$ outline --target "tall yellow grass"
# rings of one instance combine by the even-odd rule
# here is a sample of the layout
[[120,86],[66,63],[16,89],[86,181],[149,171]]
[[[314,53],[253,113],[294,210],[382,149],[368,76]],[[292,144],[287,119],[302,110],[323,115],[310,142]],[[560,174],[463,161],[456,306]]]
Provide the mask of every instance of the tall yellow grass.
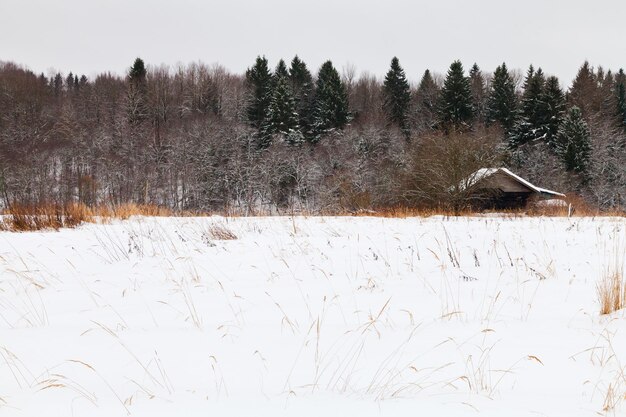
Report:
[[61,228],[72,228],[84,223],[106,222],[112,219],[127,219],[133,216],[157,216],[192,215],[192,213],[176,213],[169,209],[153,205],[141,205],[132,203],[108,206],[90,207],[81,203],[56,204],[50,203],[44,203],[35,205],[25,205],[15,204],[5,210],[0,221],[0,230],[17,232],[43,230],[57,230]]
[[609,254],[609,259],[603,270],[600,280],[596,286],[600,307],[601,314],[610,314],[626,307],[626,281],[624,275],[625,258],[626,256],[624,244],[617,239],[615,239],[615,246]]
[[[128,203],[113,205],[105,205],[90,207],[82,203],[57,204],[51,203],[44,203],[35,205],[27,205],[15,204],[4,210],[3,215],[0,219],[0,230],[11,231],[32,231],[46,229],[57,230],[61,228],[72,228],[84,223],[106,222],[112,219],[120,219],[124,220],[134,216],[182,217],[210,215],[214,213],[191,211],[177,211],[157,205]],[[346,216],[400,218],[415,217],[427,217],[438,215],[453,217],[458,216],[470,216],[489,212],[478,212],[469,208],[460,211],[442,207],[411,207],[399,205],[373,209],[353,211],[348,210],[316,211],[300,211],[291,215],[316,216]],[[626,212],[622,211],[602,212],[589,206],[580,198],[573,196],[566,199],[568,206],[540,207],[531,207],[520,209],[498,210],[494,212],[510,217],[566,216],[570,215],[578,217],[605,216],[626,217]],[[242,213],[229,212],[219,213],[228,217],[239,217]],[[571,202],[573,209],[568,208]]]

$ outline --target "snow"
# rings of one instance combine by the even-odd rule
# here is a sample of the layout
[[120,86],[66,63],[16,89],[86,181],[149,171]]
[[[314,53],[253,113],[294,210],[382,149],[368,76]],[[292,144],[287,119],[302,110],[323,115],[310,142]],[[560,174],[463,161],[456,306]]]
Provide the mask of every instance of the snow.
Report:
[[[607,415],[625,414],[626,314],[623,310],[601,317],[595,285],[615,256],[623,255],[626,233],[624,218],[414,218],[403,219],[336,217],[205,218],[141,218],[56,232],[0,233],[0,416],[249,416],[400,416],[431,415],[454,416],[585,416],[602,412],[610,388],[616,405]],[[218,240],[214,234],[215,224],[236,234],[237,240]]]
[[534,185],[506,168],[481,168],[469,176],[467,182],[460,185],[461,189],[469,188],[476,184],[483,179],[488,177],[498,172],[502,172],[516,180],[535,192],[538,193],[548,194],[556,196],[565,197],[565,194],[542,188]]

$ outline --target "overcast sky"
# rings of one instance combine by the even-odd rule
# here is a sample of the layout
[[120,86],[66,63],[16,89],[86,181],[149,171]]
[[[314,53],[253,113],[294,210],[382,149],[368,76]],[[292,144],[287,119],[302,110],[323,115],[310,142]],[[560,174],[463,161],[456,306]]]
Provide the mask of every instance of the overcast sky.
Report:
[[443,74],[454,59],[460,59],[467,70],[474,61],[486,72],[491,72],[504,60],[509,67],[525,70],[530,63],[543,68],[546,73],[559,76],[563,84],[569,84],[583,60],[612,69],[626,67],[626,0],[428,0],[385,0],[224,0],[0,0],[0,60],[18,62],[37,72],[48,72],[53,68],[65,73],[71,71],[90,76],[106,70],[123,74],[138,55],[148,63],[173,65],[194,61],[217,62],[234,72],[242,73],[259,54],[265,54],[273,67],[280,57],[290,60],[297,53],[314,72],[328,58],[340,69],[349,64],[382,78],[393,55],[397,55],[411,82],[417,82],[426,68]]

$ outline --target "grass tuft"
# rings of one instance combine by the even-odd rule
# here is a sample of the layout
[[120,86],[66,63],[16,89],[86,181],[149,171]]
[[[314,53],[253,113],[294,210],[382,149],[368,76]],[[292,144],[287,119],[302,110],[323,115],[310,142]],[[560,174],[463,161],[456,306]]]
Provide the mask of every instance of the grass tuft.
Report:
[[612,254],[610,255],[612,259],[607,263],[600,280],[596,286],[600,307],[601,315],[610,314],[626,307],[626,281],[624,277],[625,254],[618,240],[616,240],[615,247]]
[[215,223],[210,225],[208,229],[208,233],[211,238],[215,240],[234,240],[238,239],[237,235],[229,229],[222,223]]

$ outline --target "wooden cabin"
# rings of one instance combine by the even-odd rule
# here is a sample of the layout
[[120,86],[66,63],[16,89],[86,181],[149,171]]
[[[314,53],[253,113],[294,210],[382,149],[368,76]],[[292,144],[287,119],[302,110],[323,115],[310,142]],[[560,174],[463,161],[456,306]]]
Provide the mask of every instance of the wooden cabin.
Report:
[[464,189],[471,192],[472,196],[472,200],[478,208],[488,208],[503,209],[524,208],[531,201],[558,199],[562,199],[566,196],[561,193],[539,187],[522,178],[505,168],[482,168],[469,176],[462,185]]

